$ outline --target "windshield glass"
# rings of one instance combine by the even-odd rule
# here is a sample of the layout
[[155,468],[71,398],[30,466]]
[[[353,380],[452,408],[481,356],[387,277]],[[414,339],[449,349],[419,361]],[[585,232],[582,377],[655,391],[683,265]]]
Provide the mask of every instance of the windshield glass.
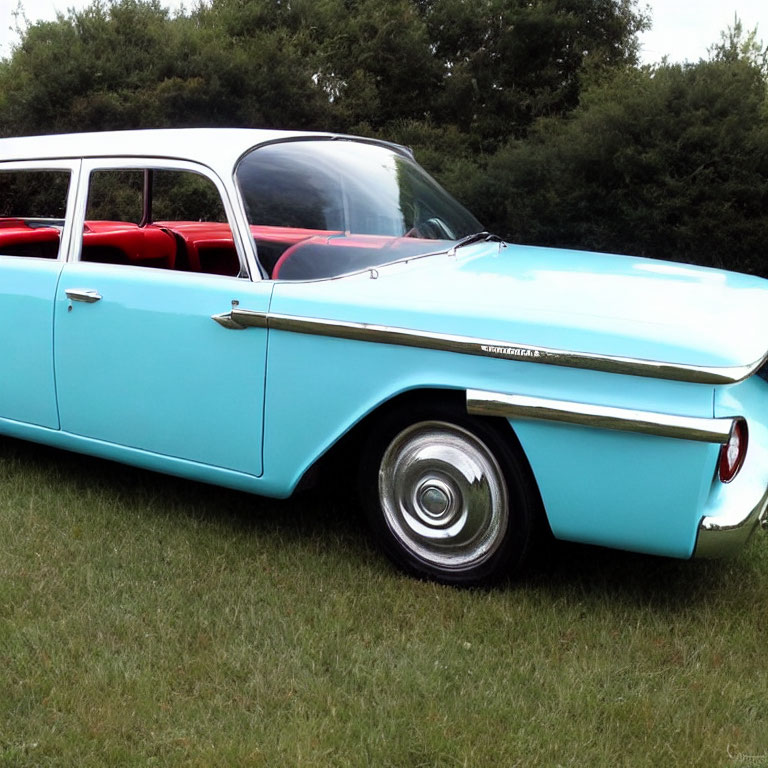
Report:
[[262,265],[271,277],[283,279],[310,279],[332,276],[390,261],[449,248],[453,242],[482,229],[480,223],[407,156],[384,146],[349,140],[312,140],[277,143],[252,150],[239,164],[236,175]]

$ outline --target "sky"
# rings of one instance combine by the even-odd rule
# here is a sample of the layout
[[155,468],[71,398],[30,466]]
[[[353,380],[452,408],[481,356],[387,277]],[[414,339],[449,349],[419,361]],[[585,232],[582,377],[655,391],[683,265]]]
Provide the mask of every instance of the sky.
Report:
[[[734,15],[738,14],[746,31],[758,26],[758,38],[768,43],[768,0],[640,0],[640,6],[649,8],[653,25],[652,29],[640,37],[642,63],[656,63],[666,55],[672,61],[696,61],[707,56],[707,48],[720,40],[720,32],[733,25]],[[56,11],[65,12],[69,7],[81,8],[90,4],[92,0],[20,0],[24,13],[30,22],[55,18]],[[7,56],[17,38],[13,30],[14,24],[13,12],[19,0],[0,0],[0,56]],[[172,9],[179,9],[183,0],[162,0],[163,4]],[[187,1],[187,7],[192,6],[195,2]]]
[[[673,62],[696,61],[707,56],[707,48],[720,41],[720,33],[733,26],[735,14],[739,17],[746,32],[758,27],[758,38],[768,43],[768,2],[764,0],[652,0],[648,2],[653,28],[640,37],[642,63],[656,63],[666,55]],[[642,0],[640,6],[645,6]]]

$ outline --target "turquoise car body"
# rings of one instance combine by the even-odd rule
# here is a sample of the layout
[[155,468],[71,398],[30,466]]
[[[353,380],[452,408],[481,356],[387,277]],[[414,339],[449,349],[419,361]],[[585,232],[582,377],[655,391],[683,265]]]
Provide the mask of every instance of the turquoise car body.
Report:
[[[0,141],[0,167],[65,167],[73,172],[58,259],[44,260],[3,255],[0,242],[0,356],[5,362],[0,384],[0,433],[258,494],[288,497],[315,464],[372,414],[405,393],[454,391],[477,403],[490,393],[499,402],[589,405],[619,419],[613,424],[543,417],[531,407],[511,407],[506,416],[529,463],[550,528],[557,538],[680,558],[727,554],[739,548],[765,514],[768,479],[768,383],[758,375],[768,353],[768,284],[759,278],[692,266],[604,254],[526,247],[485,240],[327,278],[300,280],[270,279],[258,262],[235,173],[238,161],[251,147],[308,136],[258,131],[150,131]],[[246,275],[227,276],[89,262],[80,259],[88,168],[108,158],[162,158],[180,167],[203,169],[221,193]],[[697,438],[619,427],[641,414],[659,415],[690,425],[746,420],[750,441],[742,469],[731,482],[721,483],[716,470],[725,438]],[[99,301],[72,301],[72,291],[98,291]]]

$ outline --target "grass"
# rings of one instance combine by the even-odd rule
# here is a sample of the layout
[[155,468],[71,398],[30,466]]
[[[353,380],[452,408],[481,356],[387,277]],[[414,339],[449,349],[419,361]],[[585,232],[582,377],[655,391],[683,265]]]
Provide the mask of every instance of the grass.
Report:
[[768,611],[768,552],[761,536],[737,559],[717,563],[671,561],[566,545],[556,545],[550,563],[503,587],[490,591],[463,591],[408,579],[390,567],[369,545],[354,508],[317,493],[278,503],[8,440],[0,441],[0,766],[405,766],[415,768],[430,766],[768,766]]

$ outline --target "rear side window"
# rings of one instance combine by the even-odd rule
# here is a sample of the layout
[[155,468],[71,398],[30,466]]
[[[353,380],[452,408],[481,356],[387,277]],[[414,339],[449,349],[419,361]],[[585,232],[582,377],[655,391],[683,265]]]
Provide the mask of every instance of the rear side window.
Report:
[[163,169],[109,169],[96,171],[91,175],[86,220],[113,220],[141,224],[144,213],[146,172],[151,173],[151,206],[150,215],[152,220],[164,220],[210,222],[227,222],[222,202],[214,184],[208,179],[196,173]]
[[0,256],[11,256],[32,258],[55,259],[59,257],[62,230],[66,211],[70,172],[66,170],[1,170],[0,175]]
[[142,267],[234,277],[244,275],[220,194],[211,179],[192,171],[148,167],[125,169],[97,169],[91,172],[81,252],[81,261],[104,263],[133,267]]

